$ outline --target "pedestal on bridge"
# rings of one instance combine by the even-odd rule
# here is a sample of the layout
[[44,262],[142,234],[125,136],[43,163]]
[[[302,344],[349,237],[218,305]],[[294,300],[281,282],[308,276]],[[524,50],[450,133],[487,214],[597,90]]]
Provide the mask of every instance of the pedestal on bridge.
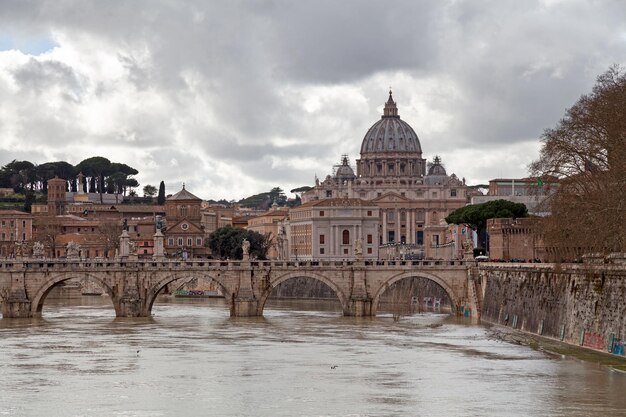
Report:
[[120,237],[119,248],[119,257],[128,257],[130,253],[130,238],[126,229],[124,229]]
[[160,260],[164,259],[164,236],[161,230],[162,229],[157,229],[156,233],[154,235],[154,239],[153,258],[156,260]]

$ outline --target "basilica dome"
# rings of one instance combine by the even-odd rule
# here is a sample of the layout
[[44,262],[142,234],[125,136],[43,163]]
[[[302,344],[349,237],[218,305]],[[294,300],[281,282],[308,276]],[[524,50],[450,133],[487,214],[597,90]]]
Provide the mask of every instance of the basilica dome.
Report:
[[374,153],[378,154],[383,153],[390,153],[407,152],[420,154],[416,157],[421,157],[422,152],[420,143],[417,135],[408,123],[401,121],[396,104],[393,100],[391,91],[390,90],[388,100],[385,104],[384,113],[380,120],[375,123],[368,131],[363,140],[361,148],[361,154],[362,158],[367,154]]

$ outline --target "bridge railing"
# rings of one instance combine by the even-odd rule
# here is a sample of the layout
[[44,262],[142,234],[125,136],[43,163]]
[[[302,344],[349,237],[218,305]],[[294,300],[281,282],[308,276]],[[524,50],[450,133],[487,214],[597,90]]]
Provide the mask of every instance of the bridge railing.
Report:
[[261,268],[282,269],[297,268],[328,269],[354,267],[392,268],[405,267],[428,267],[435,268],[442,267],[474,265],[474,261],[452,260],[302,260],[298,261],[288,260],[243,261],[237,260],[174,259],[152,260],[147,259],[99,258],[68,259],[66,258],[42,259],[24,258],[22,259],[0,259],[0,271],[5,270],[25,269],[30,270],[69,270],[128,269],[141,270],[146,269],[187,270],[236,269]]

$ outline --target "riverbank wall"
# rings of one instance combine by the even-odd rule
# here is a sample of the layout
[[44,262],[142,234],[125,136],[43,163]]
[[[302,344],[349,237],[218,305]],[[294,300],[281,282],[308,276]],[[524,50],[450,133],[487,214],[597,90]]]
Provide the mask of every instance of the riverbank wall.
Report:
[[581,346],[624,356],[626,340],[626,263],[622,256],[606,259],[592,259],[582,264],[507,264],[485,263],[478,267],[478,278],[481,286],[483,302],[480,317],[483,322],[498,324],[562,341],[572,345]]

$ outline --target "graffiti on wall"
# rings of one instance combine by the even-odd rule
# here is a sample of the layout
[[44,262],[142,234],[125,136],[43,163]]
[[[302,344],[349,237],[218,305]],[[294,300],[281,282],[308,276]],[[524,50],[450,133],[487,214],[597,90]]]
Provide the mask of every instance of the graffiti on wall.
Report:
[[611,337],[610,335],[609,352],[614,354],[616,355],[625,356],[625,352],[624,341],[618,338],[616,338],[612,333]]

